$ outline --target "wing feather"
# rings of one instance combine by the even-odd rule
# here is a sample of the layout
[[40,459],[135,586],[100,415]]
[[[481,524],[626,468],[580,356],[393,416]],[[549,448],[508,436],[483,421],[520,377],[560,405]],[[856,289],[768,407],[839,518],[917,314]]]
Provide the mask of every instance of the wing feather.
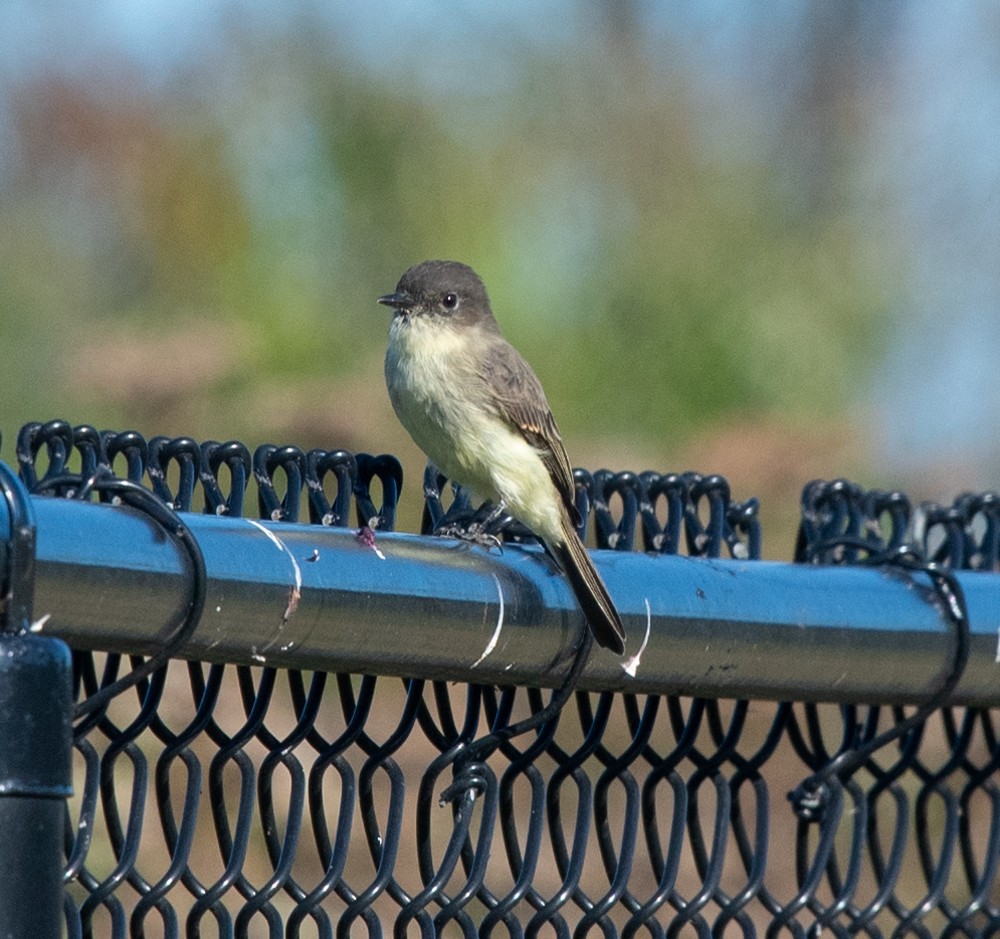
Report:
[[579,516],[575,506],[575,487],[572,468],[556,423],[538,378],[523,357],[508,343],[498,336],[481,360],[480,373],[501,416],[517,429],[538,452],[562,497],[573,521]]

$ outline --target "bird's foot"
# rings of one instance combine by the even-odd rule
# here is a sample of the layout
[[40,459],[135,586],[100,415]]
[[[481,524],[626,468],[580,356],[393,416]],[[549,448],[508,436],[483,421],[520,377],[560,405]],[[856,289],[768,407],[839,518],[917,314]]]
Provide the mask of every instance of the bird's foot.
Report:
[[435,535],[454,538],[489,549],[496,547],[502,554],[502,542],[498,535],[486,530],[485,525],[481,522],[474,521],[467,524],[456,522],[445,523],[435,529]]
[[499,534],[508,520],[503,518],[503,506],[497,507],[486,504],[477,511],[454,514],[450,512],[446,514],[434,531],[435,534],[447,537],[451,537],[489,549],[496,548],[502,552],[502,541]]

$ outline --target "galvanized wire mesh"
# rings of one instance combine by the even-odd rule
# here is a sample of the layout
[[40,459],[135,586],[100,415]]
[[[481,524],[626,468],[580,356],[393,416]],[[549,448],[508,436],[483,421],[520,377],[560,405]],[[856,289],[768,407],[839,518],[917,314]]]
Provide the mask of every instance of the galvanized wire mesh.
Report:
[[[455,757],[472,741],[540,709],[548,692],[310,671],[171,661],[77,721],[75,787],[66,822],[66,922],[69,936],[314,936],[381,935],[634,936],[759,935],[984,936],[1000,933],[1000,799],[997,713],[989,710],[943,707],[828,782],[821,812],[796,814],[786,797],[801,781],[913,715],[900,707],[577,693],[559,717],[522,737],[502,742],[480,769],[480,796],[439,806],[439,794],[452,780]],[[240,514],[248,481],[254,478],[261,517],[296,521],[303,506],[314,524],[348,525],[352,506],[359,524],[391,528],[403,477],[394,459],[346,453],[209,443],[108,433],[54,422],[24,427],[17,445],[22,478],[35,492],[72,496],[95,474],[118,472],[180,510]],[[870,493],[842,481],[805,488],[798,560],[841,564],[908,545],[944,568],[998,569],[998,501],[993,494],[961,497],[952,507],[912,507],[900,493]],[[759,557],[760,535],[755,502],[734,503],[721,476],[578,472],[581,513],[601,548]],[[142,663],[138,657],[75,651],[75,682],[79,702]],[[432,470],[425,481],[428,528],[443,516],[440,478]],[[92,497],[114,499],[113,489],[95,487]]]

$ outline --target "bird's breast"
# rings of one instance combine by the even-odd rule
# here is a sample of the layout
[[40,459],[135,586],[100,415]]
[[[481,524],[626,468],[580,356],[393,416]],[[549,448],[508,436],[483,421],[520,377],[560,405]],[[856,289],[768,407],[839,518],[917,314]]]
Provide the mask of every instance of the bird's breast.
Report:
[[471,332],[459,330],[442,321],[424,321],[422,317],[397,317],[392,324],[385,362],[386,381],[391,401],[399,419],[419,447],[446,475],[488,500],[502,499],[519,519],[544,537],[556,537],[560,529],[560,499],[538,453],[510,423],[501,416],[477,362],[477,341],[482,338]]
[[483,409],[482,392],[474,365],[474,347],[470,345],[471,337],[441,321],[428,321],[421,317],[397,318],[393,320],[385,363],[386,382],[391,402],[401,422],[421,449],[452,478],[462,480],[457,474],[456,455],[465,449],[469,426],[476,423]]

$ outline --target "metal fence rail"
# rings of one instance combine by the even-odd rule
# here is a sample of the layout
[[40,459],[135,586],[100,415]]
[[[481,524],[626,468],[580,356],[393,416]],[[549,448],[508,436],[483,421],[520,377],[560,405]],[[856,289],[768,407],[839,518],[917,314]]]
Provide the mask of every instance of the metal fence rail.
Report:
[[[631,669],[606,652],[596,653],[560,715],[510,740],[501,731],[542,708],[564,676],[583,625],[571,593],[524,531],[508,526],[502,554],[391,531],[403,476],[391,457],[172,440],[51,423],[23,427],[16,446],[20,480],[3,471],[4,633],[0,645],[0,832],[0,935],[71,936],[624,935],[991,935],[1000,933],[997,637],[1000,632],[1000,506],[989,492],[913,509],[900,493],[869,493],[842,481],[806,486],[796,564],[762,562],[755,501],[734,502],[723,479],[686,474],[578,473],[580,511],[599,548],[598,563],[627,625]],[[424,480],[427,530],[443,516],[442,481],[432,470]],[[251,479],[261,520],[242,517]]]

